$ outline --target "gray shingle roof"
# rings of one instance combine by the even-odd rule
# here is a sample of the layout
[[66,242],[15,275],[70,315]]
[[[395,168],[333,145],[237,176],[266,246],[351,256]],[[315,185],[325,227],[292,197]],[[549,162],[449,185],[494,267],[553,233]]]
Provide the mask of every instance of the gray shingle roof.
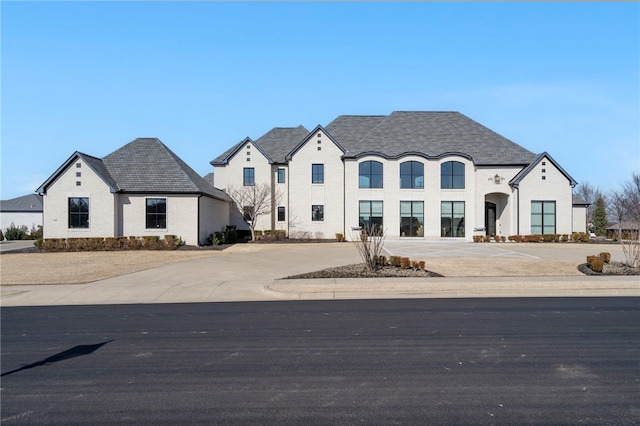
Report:
[[143,193],[168,193],[201,194],[229,201],[229,197],[222,191],[213,187],[159,140],[155,138],[138,138],[101,159],[77,152],[73,155],[37,190],[41,193],[45,192],[50,183],[77,158],[82,158],[93,171],[97,173],[110,188],[112,192]]
[[220,198],[227,199],[226,195],[221,191],[214,188],[158,139],[154,138],[138,138],[103,158],[102,162],[122,191],[132,193],[201,193]]
[[[473,160],[476,165],[527,165],[536,159],[537,155],[458,112],[411,112],[397,111],[387,116],[377,115],[366,116],[344,115],[338,117],[325,127],[330,137],[345,150],[344,158],[356,158],[373,153],[388,158],[398,158],[408,154],[416,154],[428,158],[440,158],[447,154],[461,154]],[[274,128],[253,143],[274,162],[283,162],[308,134],[304,127],[300,126],[296,128]],[[211,162],[212,165],[225,165],[246,140],[231,148]]]
[[[350,135],[347,140],[341,140],[339,136],[333,135],[347,150],[345,157],[356,157],[375,152],[389,158],[396,158],[408,153],[420,153],[429,158],[438,158],[448,153],[460,153],[469,157],[478,165],[528,164],[535,159],[536,155],[458,112],[408,112],[396,111],[381,120],[378,116],[359,117],[355,116],[341,116],[326,127],[330,133],[336,128],[341,134]],[[377,120],[378,124],[367,132],[363,132],[359,138],[355,136]]]
[[213,165],[225,165],[246,143],[251,143],[265,155],[270,163],[286,163],[285,157],[299,142],[309,134],[309,131],[302,126],[296,127],[277,127],[272,129],[261,137],[254,141],[249,138],[245,139],[223,153],[209,163]]
[[28,212],[41,213],[43,209],[42,195],[32,194],[23,196],[7,200],[0,201],[0,211],[5,212]]
[[260,147],[264,153],[268,155],[274,163],[284,163],[286,155],[304,138],[309,134],[308,130],[302,126],[299,126],[294,128],[288,128],[278,127],[274,128],[258,139],[254,143],[255,145]]

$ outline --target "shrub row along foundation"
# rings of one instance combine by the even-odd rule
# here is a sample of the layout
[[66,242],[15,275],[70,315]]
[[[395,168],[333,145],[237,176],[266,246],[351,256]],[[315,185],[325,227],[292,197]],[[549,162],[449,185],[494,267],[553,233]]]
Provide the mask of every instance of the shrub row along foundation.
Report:
[[80,251],[111,251],[134,250],[174,250],[182,244],[182,240],[178,237],[174,235],[165,235],[163,240],[159,236],[154,236],[134,237],[136,236],[124,237],[94,238],[69,238],[36,240],[35,246],[46,251],[73,252]]
[[534,243],[543,242],[589,242],[589,235],[582,233],[574,233],[572,234],[542,234],[520,235],[512,235],[507,237],[503,236],[474,236],[473,238],[474,242],[489,242],[493,241],[498,242],[506,242],[507,240],[513,242],[536,242]]

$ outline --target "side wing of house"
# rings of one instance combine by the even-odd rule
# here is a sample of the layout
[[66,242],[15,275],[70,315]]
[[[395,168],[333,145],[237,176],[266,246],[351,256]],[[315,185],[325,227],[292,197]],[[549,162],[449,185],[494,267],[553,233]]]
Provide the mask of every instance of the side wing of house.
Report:
[[122,193],[117,196],[117,212],[119,228],[116,236],[157,236],[162,239],[166,235],[175,235],[181,238],[187,245],[196,245],[200,244],[199,227],[199,196],[192,194],[138,194]]
[[100,169],[100,160],[80,153],[74,153],[38,190],[43,196],[43,238],[76,238],[99,237],[112,237],[116,235],[116,209],[115,194],[116,190]]
[[572,188],[577,184],[548,153],[543,153],[533,162],[513,179],[511,183],[516,189],[516,196],[518,200],[519,227],[518,233],[522,235],[531,234],[570,234],[573,229],[573,213]]

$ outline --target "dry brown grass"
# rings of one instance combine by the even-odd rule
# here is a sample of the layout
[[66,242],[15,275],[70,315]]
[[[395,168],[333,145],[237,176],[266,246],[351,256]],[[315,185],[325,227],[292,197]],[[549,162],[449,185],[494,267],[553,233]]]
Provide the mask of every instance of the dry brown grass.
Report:
[[0,285],[63,284],[78,284],[96,281],[132,273],[167,264],[220,255],[220,251],[205,250],[179,251],[125,251],[103,252],[72,252],[50,253],[3,253],[0,257]]

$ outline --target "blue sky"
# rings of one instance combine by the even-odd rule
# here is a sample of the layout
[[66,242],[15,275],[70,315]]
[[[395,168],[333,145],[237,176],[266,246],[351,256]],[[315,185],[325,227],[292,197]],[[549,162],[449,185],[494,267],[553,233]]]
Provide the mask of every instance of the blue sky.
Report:
[[246,136],[256,139],[273,127],[326,125],[338,115],[388,114],[395,110],[459,111],[535,153],[548,152],[579,182],[588,182],[604,189],[615,188],[640,169],[640,5],[636,3],[374,3],[98,2],[1,2],[1,199],[6,199],[31,193],[77,150],[100,158],[138,137],[157,137],[202,175],[212,171],[209,161]]

